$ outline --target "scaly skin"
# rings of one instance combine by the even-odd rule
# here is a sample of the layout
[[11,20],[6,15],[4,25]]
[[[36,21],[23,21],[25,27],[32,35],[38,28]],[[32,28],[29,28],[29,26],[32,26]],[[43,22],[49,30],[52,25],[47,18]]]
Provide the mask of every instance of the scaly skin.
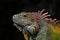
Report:
[[[21,31],[21,29],[24,35],[25,38],[26,40],[60,40],[60,28],[59,27],[60,27],[60,24],[56,24],[58,21],[56,21],[56,19],[53,19],[53,20],[51,18],[45,18],[51,15],[48,14],[48,12],[45,13],[43,14],[42,15],[43,11],[45,11],[45,9],[43,9],[40,13],[37,13],[37,12],[22,12],[13,16],[13,22],[14,22],[14,24]],[[18,25],[22,25],[22,26],[18,26]],[[17,25],[17,24],[19,24]],[[22,27],[23,26],[23,27]]]
[[53,25],[49,24],[51,33],[51,40],[60,40],[60,30],[59,26],[55,25]]

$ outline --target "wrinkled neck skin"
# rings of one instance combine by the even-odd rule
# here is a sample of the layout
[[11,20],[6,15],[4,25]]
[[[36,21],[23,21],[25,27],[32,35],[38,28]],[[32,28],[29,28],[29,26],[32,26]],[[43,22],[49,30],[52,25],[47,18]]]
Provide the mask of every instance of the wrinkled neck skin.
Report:
[[[49,31],[47,27],[47,22],[42,22],[44,23],[40,24],[39,28],[40,26],[40,28],[37,34],[33,36],[30,35],[30,37],[24,30],[23,33],[26,40],[51,40],[49,34],[50,36]],[[25,33],[24,34],[24,32],[25,32]],[[47,34],[47,32],[48,32],[48,33]]]

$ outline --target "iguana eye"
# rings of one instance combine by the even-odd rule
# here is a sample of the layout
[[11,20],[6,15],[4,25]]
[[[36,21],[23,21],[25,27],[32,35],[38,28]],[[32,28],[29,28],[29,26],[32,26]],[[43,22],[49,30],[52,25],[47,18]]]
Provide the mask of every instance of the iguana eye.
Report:
[[24,17],[27,17],[27,15],[24,15]]

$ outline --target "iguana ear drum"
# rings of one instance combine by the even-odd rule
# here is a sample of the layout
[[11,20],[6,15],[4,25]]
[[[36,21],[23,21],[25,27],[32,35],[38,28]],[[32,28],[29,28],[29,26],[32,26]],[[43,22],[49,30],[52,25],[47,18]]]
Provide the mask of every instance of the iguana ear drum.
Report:
[[33,35],[37,33],[36,28],[30,25],[31,26],[26,26],[25,25],[24,30],[28,33],[26,34]]

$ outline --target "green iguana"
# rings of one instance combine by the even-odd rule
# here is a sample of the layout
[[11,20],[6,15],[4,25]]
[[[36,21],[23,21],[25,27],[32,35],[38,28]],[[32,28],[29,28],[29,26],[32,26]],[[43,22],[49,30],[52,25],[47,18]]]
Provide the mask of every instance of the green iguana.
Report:
[[[26,40],[60,40],[60,24],[56,24],[58,21],[56,21],[56,19],[53,19],[53,20],[51,18],[45,18],[50,16],[47,11],[46,13],[43,13],[45,11],[45,9],[42,10],[41,12],[21,12],[21,13],[13,15],[13,22],[14,22],[14,24],[21,31],[23,32],[23,34]],[[59,22],[60,22],[60,19]],[[43,14],[42,13],[43,13]],[[56,21],[56,22],[55,21]]]

